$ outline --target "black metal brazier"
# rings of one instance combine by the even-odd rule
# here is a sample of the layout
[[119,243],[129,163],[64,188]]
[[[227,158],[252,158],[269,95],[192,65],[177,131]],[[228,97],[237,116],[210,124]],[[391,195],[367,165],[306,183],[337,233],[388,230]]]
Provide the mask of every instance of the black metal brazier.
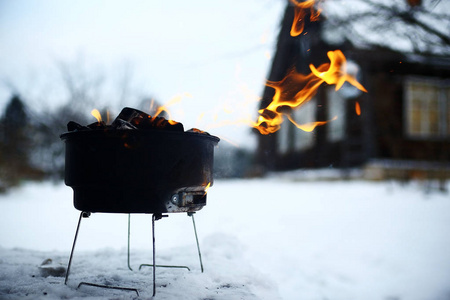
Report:
[[74,131],[62,134],[61,139],[66,143],[65,165],[65,183],[74,190],[74,205],[77,210],[89,212],[125,213],[146,213],[191,212],[201,209],[206,203],[206,187],[213,184],[213,161],[214,147],[219,142],[219,138],[207,134],[192,132],[175,132],[160,130],[144,130],[107,129],[99,130]]

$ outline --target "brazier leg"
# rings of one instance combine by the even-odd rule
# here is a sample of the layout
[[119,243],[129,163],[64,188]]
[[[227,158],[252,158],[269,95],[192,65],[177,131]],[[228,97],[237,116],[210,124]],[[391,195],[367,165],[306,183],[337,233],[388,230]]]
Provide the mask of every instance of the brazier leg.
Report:
[[[70,270],[73,257],[73,255],[76,243],[81,222],[82,218],[87,218],[89,217],[91,213],[89,212],[81,212],[80,215],[76,231],[72,248],[66,273],[65,280],[64,284],[67,285],[68,278]],[[133,288],[122,287],[116,286],[109,286],[91,283],[86,282],[83,282],[79,283],[78,288],[79,288],[83,285],[91,286],[95,287],[111,289],[115,289],[127,291],[132,291],[136,292],[137,296],[139,296],[139,293],[137,289]]]
[[[195,212],[189,212],[188,215],[192,218],[194,231],[196,240],[196,242],[198,253],[200,264],[202,274],[204,271],[199,243],[198,238],[195,221],[193,214],[195,214]],[[138,267],[140,271],[142,267],[154,267],[173,268],[182,268],[186,269],[190,272],[190,268],[186,266],[168,265],[157,265],[153,264],[142,264]],[[162,217],[166,217],[164,214]],[[158,220],[158,219],[159,218],[155,219]]]
[[127,263],[129,270],[133,271],[133,270],[130,265],[130,224],[131,214],[128,214],[128,241],[127,246],[128,244],[127,250],[128,248],[127,253]]
[[168,217],[168,215],[163,215],[159,213],[157,213],[152,215],[152,234],[153,262],[153,297],[155,296],[156,292],[156,260],[155,256],[156,252],[155,247],[155,221],[158,220],[159,220],[164,217]]
[[70,271],[74,251],[77,239],[80,226],[82,218],[84,217],[86,218],[90,216],[90,213],[88,212],[81,212],[80,215],[77,226],[75,235],[71,252],[67,269],[65,279],[64,284],[67,285],[67,283]]
[[188,214],[192,219],[193,225],[196,241],[197,247],[199,258],[201,269],[202,274],[204,271],[202,260],[200,248],[198,238],[194,216],[195,213],[193,212],[188,213]]
[[153,260],[153,297],[155,296],[156,292],[156,268],[155,263],[156,265],[155,252],[155,231],[154,227],[155,223],[155,219],[156,217],[154,213],[152,216],[152,242]]

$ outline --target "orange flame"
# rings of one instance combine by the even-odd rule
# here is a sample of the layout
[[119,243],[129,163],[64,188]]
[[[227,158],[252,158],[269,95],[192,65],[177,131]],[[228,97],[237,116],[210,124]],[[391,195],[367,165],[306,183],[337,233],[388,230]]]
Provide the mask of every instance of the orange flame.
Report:
[[361,108],[359,102],[357,102],[359,101],[355,102],[355,111],[358,116],[361,115]]
[[[317,90],[322,83],[332,84],[336,85],[336,91],[346,82],[348,82],[364,92],[367,92],[363,86],[352,76],[346,73],[346,60],[344,54],[339,50],[327,52],[330,62],[321,65],[317,68],[310,64],[311,73],[308,75],[299,74],[293,69],[280,82],[267,81],[266,85],[275,89],[275,94],[270,104],[264,109],[259,110],[259,114],[258,121],[252,126],[259,130],[261,134],[269,134],[278,130],[283,120],[282,107],[297,108],[310,100],[316,94]],[[309,131],[320,125],[324,125],[328,121],[321,121],[300,125],[296,123],[288,115],[288,119],[295,125],[302,130]]]
[[[306,132],[311,132],[318,126],[324,125],[329,122],[329,121],[323,121],[311,122],[303,124],[300,124],[296,123],[289,115],[287,116],[289,120],[290,121],[298,128]],[[333,121],[337,119],[337,116],[336,116],[330,120],[331,121]]]
[[93,109],[91,112],[91,115],[95,117],[99,123],[102,121],[101,115],[100,113],[97,109]]
[[[155,119],[163,112],[166,112],[168,116],[167,120],[169,124],[174,125],[179,123],[179,122],[172,120],[168,108],[173,105],[182,101],[183,97],[192,97],[192,95],[186,92],[187,93],[181,94],[183,95],[178,95],[169,100],[166,104],[163,105],[158,107],[154,115],[150,118]],[[152,110],[155,105],[154,99],[152,99],[150,106],[150,111]]]
[[325,72],[321,70],[321,67],[325,66],[325,64],[320,66],[318,71],[311,63],[310,68],[313,74],[320,78],[328,84],[336,84],[335,91],[339,90],[345,82],[348,82],[354,86],[362,91],[367,92],[367,90],[351,75],[347,74],[346,69],[346,60],[344,54],[339,50],[334,51],[329,51],[327,54],[331,62],[327,71]]
[[290,34],[294,37],[299,35],[303,32],[304,28],[304,19],[307,13],[308,8],[310,11],[310,21],[317,21],[321,12],[320,8],[316,10],[314,6],[317,0],[308,0],[303,2],[299,2],[295,0],[290,0],[291,3],[295,5],[294,12],[294,20],[291,27]]

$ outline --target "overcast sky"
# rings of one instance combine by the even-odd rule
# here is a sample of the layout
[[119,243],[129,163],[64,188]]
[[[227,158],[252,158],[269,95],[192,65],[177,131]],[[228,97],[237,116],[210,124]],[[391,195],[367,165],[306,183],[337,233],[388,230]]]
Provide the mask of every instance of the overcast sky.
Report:
[[[153,97],[163,104],[178,95],[190,95],[171,107],[172,118],[185,124],[186,129],[196,126],[208,130],[210,124],[227,119],[239,119],[248,115],[256,116],[257,104],[254,99],[261,95],[270,64],[269,54],[273,54],[278,28],[286,1],[281,0],[211,1],[203,0],[181,1],[115,1],[85,0],[81,1],[33,0],[0,0],[0,109],[8,101],[13,90],[17,90],[34,109],[54,107],[67,98],[61,89],[61,77],[57,67],[59,61],[83,70],[89,76],[100,74],[105,77],[102,93],[97,106],[137,106],[143,97]],[[228,126],[223,128],[209,129],[210,133],[226,137],[244,146],[253,144],[249,139],[249,128],[244,126]],[[118,103],[120,97],[111,94],[117,91],[124,73],[130,78],[130,87],[126,101]],[[214,121],[215,113],[225,107],[227,113],[223,113]],[[87,114],[95,107],[86,107]],[[198,121],[203,111],[205,117]]]

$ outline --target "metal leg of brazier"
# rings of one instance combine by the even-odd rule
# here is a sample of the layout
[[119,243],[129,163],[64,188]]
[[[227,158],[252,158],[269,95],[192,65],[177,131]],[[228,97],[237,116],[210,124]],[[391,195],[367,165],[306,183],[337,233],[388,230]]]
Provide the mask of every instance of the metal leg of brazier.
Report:
[[157,214],[153,214],[152,217],[152,236],[153,256],[153,297],[155,296],[156,292],[156,260],[155,255],[156,257],[155,244],[155,220],[158,220],[162,218],[163,217],[168,217],[167,215],[163,215],[159,213]]
[[[142,264],[139,266],[139,270],[140,270],[144,267],[154,267],[171,268],[177,268],[188,269],[186,270],[190,271],[190,268],[186,266],[170,265],[155,265],[154,263],[152,264]],[[157,215],[155,220],[158,220],[162,218],[163,217],[168,217],[168,215],[165,215],[157,214],[161,216],[158,217]],[[154,222],[152,217],[152,229],[154,232]]]
[[[76,243],[80,226],[82,218],[87,218],[89,217],[91,213],[89,212],[81,212],[80,215],[78,223],[71,252],[68,265],[64,284],[67,285],[67,283],[70,271],[71,266]],[[116,286],[110,286],[91,283],[86,282],[83,282],[79,283],[78,288],[83,285],[111,289],[115,289],[127,291],[132,291],[136,292],[137,296],[139,296],[139,293],[137,289],[133,288],[122,287]]]
[[[138,267],[140,271],[142,267],[153,267],[153,297],[156,293],[156,267],[173,268],[184,268],[190,271],[190,269],[186,266],[162,265],[157,265],[156,262],[155,238],[155,221],[160,219],[164,217],[168,217],[168,215],[164,215],[160,214],[152,214],[152,235],[153,257],[153,264],[142,264]],[[201,254],[198,239],[195,222],[193,215],[195,213],[191,212],[187,214],[192,218],[197,247],[200,263],[202,273],[204,271]],[[128,223],[128,262],[130,257],[129,245],[130,237],[130,220]],[[129,266],[130,270],[132,268]]]
[[88,212],[81,212],[80,215],[77,226],[75,235],[71,252],[67,269],[65,279],[64,284],[67,285],[67,283],[70,271],[74,251],[77,239],[80,226],[82,218],[85,217],[89,217],[90,213]]
[[204,271],[202,260],[200,248],[198,239],[196,227],[194,217],[195,212],[191,212],[187,214],[192,218],[193,225],[196,241],[197,247],[199,258],[201,269],[202,274]]
[[127,263],[129,270],[133,271],[133,270],[130,265],[130,224],[131,214],[128,214],[128,239],[127,256]]
[[[198,238],[195,222],[194,217],[195,212],[190,212],[186,213],[192,218],[193,225],[196,241],[201,270],[202,274],[204,272],[204,268],[203,266],[200,248]],[[182,268],[186,269],[190,271],[190,268],[186,266],[168,265],[162,265],[146,264],[142,264],[138,267],[140,271],[142,267],[153,267],[174,268]],[[128,250],[128,260],[129,262],[130,256],[130,250]],[[128,249],[130,248],[129,243],[128,245]],[[130,239],[128,236],[128,241],[130,241]],[[166,218],[166,215],[162,216]],[[131,271],[131,267],[129,265],[129,267]],[[131,230],[127,231],[130,232],[130,231]]]
[[[134,270],[131,268],[130,259],[130,235],[131,230],[130,229],[130,215],[132,214],[129,214],[128,217],[128,245],[127,250],[128,248],[127,255],[127,260],[128,268],[132,271]],[[166,265],[156,265],[156,267],[173,268],[184,268],[190,271],[190,268],[186,266],[182,266]],[[142,267],[153,267],[153,264],[142,264],[138,267],[140,271]],[[161,217],[166,217],[166,215],[165,215]]]
[[[156,270],[155,247],[155,234],[154,225],[156,217],[156,216],[154,213],[152,216],[152,242],[153,260],[153,297],[155,296],[156,292]],[[162,216],[163,215],[158,215],[158,219],[160,219]]]

